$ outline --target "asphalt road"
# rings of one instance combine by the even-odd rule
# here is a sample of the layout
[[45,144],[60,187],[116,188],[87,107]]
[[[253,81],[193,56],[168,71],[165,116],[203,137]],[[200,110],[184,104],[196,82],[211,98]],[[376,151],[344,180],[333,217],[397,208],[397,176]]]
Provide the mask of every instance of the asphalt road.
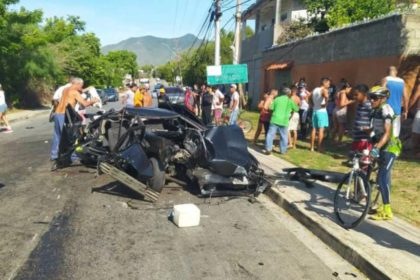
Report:
[[[324,244],[262,195],[257,203],[251,204],[245,198],[233,199],[222,198],[207,200],[199,199],[176,185],[168,185],[157,204],[141,202],[136,195],[106,176],[95,178],[94,171],[81,166],[77,166],[56,172],[50,172],[49,152],[52,127],[45,116],[38,116],[33,119],[15,123],[13,134],[0,134],[0,279],[316,279],[355,279],[349,274],[358,272],[330,250]],[[175,203],[196,203],[202,211],[201,226],[193,228],[179,229],[166,218],[171,208]]]

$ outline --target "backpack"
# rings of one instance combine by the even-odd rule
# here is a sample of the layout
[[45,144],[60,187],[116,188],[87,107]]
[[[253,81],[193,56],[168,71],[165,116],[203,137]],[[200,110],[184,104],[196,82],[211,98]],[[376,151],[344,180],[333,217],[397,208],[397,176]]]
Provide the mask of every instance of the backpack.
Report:
[[[401,141],[398,136],[395,136],[393,130],[393,125],[391,125],[391,135],[389,140],[385,147],[385,150],[388,152],[393,154],[398,157],[400,156],[403,146]],[[392,123],[395,119],[396,117],[395,114],[392,118]],[[382,111],[383,106],[387,105],[385,104],[383,104],[380,108]]]

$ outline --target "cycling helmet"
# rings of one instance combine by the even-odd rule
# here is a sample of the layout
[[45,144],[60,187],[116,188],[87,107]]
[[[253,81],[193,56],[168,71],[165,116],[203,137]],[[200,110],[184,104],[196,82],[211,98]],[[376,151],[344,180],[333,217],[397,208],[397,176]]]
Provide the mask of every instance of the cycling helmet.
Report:
[[389,90],[387,88],[379,86],[375,86],[371,88],[369,92],[369,97],[374,97],[381,98],[386,97],[384,98],[389,98],[390,94]]

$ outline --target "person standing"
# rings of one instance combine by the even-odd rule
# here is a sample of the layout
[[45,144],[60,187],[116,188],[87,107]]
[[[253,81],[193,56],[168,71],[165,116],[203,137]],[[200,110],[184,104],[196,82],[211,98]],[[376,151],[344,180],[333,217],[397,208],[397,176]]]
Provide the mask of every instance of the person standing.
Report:
[[337,94],[335,102],[335,107],[333,111],[333,127],[334,125],[332,137],[333,142],[336,142],[337,137],[337,143],[341,145],[345,130],[347,119],[347,106],[355,102],[349,99],[348,97],[352,90],[351,86],[348,82],[344,81],[340,86],[340,90]]
[[144,98],[143,103],[144,101],[144,107],[152,107],[153,105],[153,98],[150,92],[150,86],[149,84],[145,84]]
[[412,144],[414,152],[414,156],[420,159],[420,77],[418,77],[417,84],[417,88],[409,104],[409,108],[414,108],[415,112],[416,111],[412,127]]
[[272,111],[272,116],[270,121],[270,125],[266,140],[265,150],[263,151],[266,155],[270,155],[273,149],[273,141],[278,131],[280,135],[280,153],[284,155],[287,151],[288,143],[288,132],[289,120],[292,112],[298,112],[299,108],[293,100],[289,98],[291,91],[289,88],[284,88],[282,96],[277,97],[270,106],[270,110]]
[[[59,146],[61,139],[62,131],[65,119],[65,114],[68,104],[74,109],[77,103],[78,103],[85,107],[88,107],[100,101],[96,98],[92,98],[90,101],[86,101],[81,95],[81,91],[83,90],[83,80],[79,78],[73,78],[71,86],[64,89],[59,103],[56,109],[54,116],[54,131],[52,143],[50,156],[52,161],[57,161],[59,154]],[[51,170],[55,170],[57,166],[55,164]]]
[[10,125],[6,116],[7,109],[8,109],[5,97],[5,93],[3,89],[1,83],[0,85],[0,121],[1,121],[5,124],[5,128],[4,133],[12,133],[13,131]]
[[326,107],[328,102],[329,89],[331,83],[329,79],[325,77],[321,79],[320,86],[314,89],[310,97],[312,101],[313,105],[313,109],[312,124],[313,126],[311,134],[311,151],[315,151],[315,141],[318,132],[318,139],[317,146],[319,152],[323,152],[323,144],[325,128],[329,128],[329,121]]
[[134,97],[134,107],[140,108],[138,107],[144,107],[144,96],[145,90],[144,86],[137,87],[137,85],[134,89],[133,87]]
[[237,124],[237,120],[239,116],[240,109],[239,108],[239,103],[240,97],[238,92],[237,91],[237,85],[235,84],[231,84],[230,88],[231,98],[229,109],[230,110],[230,114],[229,125],[235,125]]
[[135,96],[135,92],[137,89],[137,85],[133,83],[131,84],[127,84],[127,90],[124,94],[125,99],[124,102],[125,107],[134,107],[135,103],[134,102]]
[[218,126],[222,124],[222,116],[223,110],[224,96],[223,94],[218,87],[213,87],[214,92],[213,99],[213,108],[215,123]]
[[398,77],[398,69],[394,66],[390,66],[388,70],[388,76],[384,78],[382,82],[382,86],[386,88],[390,91],[390,96],[387,101],[393,110],[395,115],[393,121],[392,120],[394,134],[399,137],[401,129],[401,121],[407,120],[408,111],[408,107],[409,99],[404,80]]
[[194,106],[194,97],[192,92],[190,88],[188,87],[187,87],[185,92],[184,105],[190,112],[195,113]]
[[369,152],[372,148],[372,144],[370,142],[370,135],[364,130],[370,126],[370,115],[372,110],[370,102],[368,96],[369,89],[367,85],[361,84],[356,86],[354,90],[355,96],[355,101],[357,102],[357,106],[356,111],[352,133],[353,140],[352,145],[352,151],[358,152],[362,152],[367,149]]
[[199,88],[197,84],[195,84],[193,85],[192,94],[194,98],[194,111],[197,116],[200,116],[200,110],[199,112],[200,102],[200,92]]
[[[288,148],[290,148],[295,149],[296,147],[298,136],[299,116],[299,112],[293,112],[289,122],[288,133],[288,141],[289,145]],[[297,95],[297,87],[292,85],[290,98],[299,108],[300,106],[300,99]]]
[[53,119],[56,108],[61,98],[62,94],[64,90],[72,85],[72,81],[73,77],[69,77],[68,83],[57,88],[53,95],[52,105],[49,118],[49,121],[51,122],[55,121]]
[[269,93],[265,94],[263,100],[261,100],[258,106],[259,112],[260,110],[260,115],[257,129],[255,134],[253,142],[255,146],[259,137],[261,133],[263,127],[264,127],[265,137],[267,137],[268,132],[270,124],[271,115],[270,106],[273,101],[278,94],[278,90],[272,89]]
[[201,100],[202,120],[205,126],[207,126],[212,123],[212,111],[213,99],[213,95],[214,95],[212,87],[202,86],[202,90],[204,90],[204,92],[201,98]]
[[306,139],[308,130],[309,108],[309,97],[311,93],[306,89],[306,85],[305,80],[304,78],[301,78],[298,84],[298,95],[300,99],[300,108],[299,112],[300,122],[300,136],[302,140]]
[[373,110],[371,116],[371,127],[368,131],[373,135],[372,142],[374,146],[371,152],[371,156],[378,159],[378,172],[377,179],[383,203],[383,209],[375,215],[371,216],[371,219],[376,220],[391,220],[393,216],[390,203],[391,185],[391,171],[396,159],[399,154],[401,149],[401,145],[393,131],[392,121],[394,118],[394,113],[392,107],[387,103],[390,93],[388,89],[380,86],[376,86],[371,89],[369,93],[369,98],[371,102]]

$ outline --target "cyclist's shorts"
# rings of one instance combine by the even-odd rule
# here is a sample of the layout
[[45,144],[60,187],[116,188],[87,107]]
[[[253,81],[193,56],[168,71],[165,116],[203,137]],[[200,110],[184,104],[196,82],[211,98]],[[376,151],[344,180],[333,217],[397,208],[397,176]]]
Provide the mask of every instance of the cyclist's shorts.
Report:
[[352,151],[357,152],[362,152],[367,149],[370,151],[372,150],[373,144],[366,140],[362,140],[360,141],[353,141],[352,144]]
[[329,124],[328,114],[326,110],[318,110],[320,111],[315,111],[313,114],[312,123],[314,128],[318,129],[321,128],[326,128],[330,125]]

